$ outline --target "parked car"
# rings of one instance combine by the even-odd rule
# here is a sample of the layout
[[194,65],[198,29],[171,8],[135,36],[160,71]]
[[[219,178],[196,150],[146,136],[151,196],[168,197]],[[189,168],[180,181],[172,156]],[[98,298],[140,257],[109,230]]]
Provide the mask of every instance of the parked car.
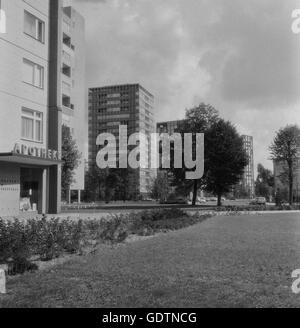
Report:
[[217,201],[217,197],[210,197],[209,200],[211,201],[215,201],[213,202]]
[[251,200],[250,205],[266,205],[266,198],[264,197],[256,197],[255,199]]
[[154,202],[155,200],[153,198],[147,197],[148,198],[144,198],[144,201],[150,202]]
[[206,199],[202,197],[197,197],[197,203],[206,203]]
[[164,201],[159,202],[162,204],[188,204],[188,200],[184,197],[182,196],[178,196],[171,194],[173,195],[171,195]]

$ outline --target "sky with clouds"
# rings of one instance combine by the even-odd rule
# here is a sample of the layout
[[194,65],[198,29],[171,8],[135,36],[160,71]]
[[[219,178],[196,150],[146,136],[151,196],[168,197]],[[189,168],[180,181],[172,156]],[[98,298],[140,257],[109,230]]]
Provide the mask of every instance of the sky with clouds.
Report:
[[293,34],[291,30],[292,20],[291,15],[293,10],[300,7],[300,0],[104,0],[73,0],[73,5],[86,18],[87,76],[88,87],[125,83],[140,83],[156,96],[156,117],[158,121],[180,119],[184,117],[186,109],[203,102],[209,103],[219,110],[222,117],[233,122],[241,134],[248,134],[254,136],[254,147],[255,165],[259,162],[272,169],[272,163],[269,159],[268,148],[276,130],[288,124],[300,124],[300,92],[299,85],[300,35]]

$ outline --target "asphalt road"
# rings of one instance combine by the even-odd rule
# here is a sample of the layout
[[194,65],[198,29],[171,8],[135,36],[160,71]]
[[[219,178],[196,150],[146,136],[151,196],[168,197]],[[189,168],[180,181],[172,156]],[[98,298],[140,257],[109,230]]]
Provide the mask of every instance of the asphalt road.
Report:
[[175,232],[160,235],[147,239],[124,244],[114,247],[102,246],[96,254],[74,259],[49,271],[28,274],[8,281],[9,295],[0,297],[0,307],[158,307],[300,307],[300,296],[292,293],[291,286],[293,281],[291,274],[293,270],[300,268],[300,214],[266,214],[262,215],[222,216],[212,218],[195,226]]

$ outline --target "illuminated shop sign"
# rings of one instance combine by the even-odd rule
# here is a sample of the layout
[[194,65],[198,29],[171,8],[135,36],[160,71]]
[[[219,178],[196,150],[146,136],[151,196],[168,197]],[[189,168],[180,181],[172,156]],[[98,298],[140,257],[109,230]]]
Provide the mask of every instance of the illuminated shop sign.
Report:
[[60,152],[54,150],[37,147],[29,146],[22,144],[16,143],[14,147],[13,153],[28,156],[44,159],[57,161],[61,159],[61,155]]

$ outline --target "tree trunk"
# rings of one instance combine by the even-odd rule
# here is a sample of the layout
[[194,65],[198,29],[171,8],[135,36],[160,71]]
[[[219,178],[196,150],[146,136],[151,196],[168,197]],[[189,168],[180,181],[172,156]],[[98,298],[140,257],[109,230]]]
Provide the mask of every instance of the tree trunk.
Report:
[[288,171],[289,177],[289,204],[292,205],[293,203],[293,169],[292,164],[289,163],[289,173]]
[[67,202],[70,206],[71,202],[71,191],[69,186],[66,193],[67,195]]
[[196,180],[194,181],[193,192],[193,196],[192,205],[195,206],[196,204],[197,197],[198,187],[198,181]]
[[218,201],[217,205],[218,207],[222,206],[222,194],[218,194]]

